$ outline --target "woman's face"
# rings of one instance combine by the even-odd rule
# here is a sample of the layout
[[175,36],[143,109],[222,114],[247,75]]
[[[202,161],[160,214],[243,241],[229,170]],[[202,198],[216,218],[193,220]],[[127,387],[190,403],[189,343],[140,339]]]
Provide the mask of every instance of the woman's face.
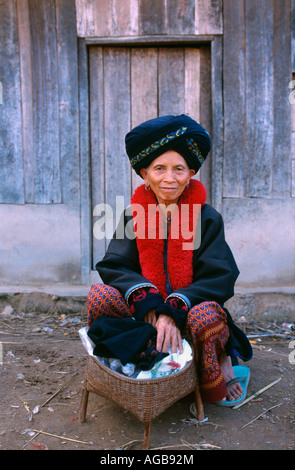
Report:
[[142,169],[140,172],[145,181],[145,185],[149,187],[155,194],[159,203],[167,205],[174,203],[177,203],[178,199],[186,187],[191,177],[195,174],[194,170],[190,169],[182,156],[174,150],[169,150],[158,157],[149,165],[148,169]]

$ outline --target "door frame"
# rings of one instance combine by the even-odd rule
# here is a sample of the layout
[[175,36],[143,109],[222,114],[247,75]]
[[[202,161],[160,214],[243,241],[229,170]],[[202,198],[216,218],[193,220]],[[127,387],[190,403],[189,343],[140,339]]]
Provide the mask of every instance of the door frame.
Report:
[[142,46],[156,47],[171,46],[191,46],[210,45],[211,51],[211,98],[212,128],[211,137],[212,179],[211,190],[212,204],[220,213],[222,209],[222,189],[223,153],[224,143],[223,138],[224,132],[222,68],[223,57],[222,35],[216,36],[162,36],[118,37],[78,38],[78,60],[79,114],[79,145],[80,167],[80,206],[81,216],[80,220],[81,252],[81,284],[88,284],[92,282],[92,229],[91,176],[90,131],[89,86],[89,46],[111,46],[115,47]]

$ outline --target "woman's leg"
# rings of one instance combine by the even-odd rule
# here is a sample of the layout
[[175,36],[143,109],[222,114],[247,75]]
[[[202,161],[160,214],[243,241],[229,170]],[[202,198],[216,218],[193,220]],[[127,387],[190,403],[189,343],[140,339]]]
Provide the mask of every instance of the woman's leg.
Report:
[[227,397],[229,399],[235,399],[242,395],[242,389],[238,383],[232,385],[228,388],[225,384],[234,377],[234,372],[231,363],[231,358],[225,354],[225,347],[230,335],[227,323],[227,318],[226,314],[216,302],[204,302],[192,308],[188,314],[187,327],[187,333],[192,339],[194,347],[200,383],[201,394],[204,402],[211,403],[215,403]]
[[98,317],[103,316],[115,318],[126,318],[131,317],[131,314],[125,300],[121,294],[118,290],[110,286],[103,284],[93,284],[87,298],[88,326],[90,326]]

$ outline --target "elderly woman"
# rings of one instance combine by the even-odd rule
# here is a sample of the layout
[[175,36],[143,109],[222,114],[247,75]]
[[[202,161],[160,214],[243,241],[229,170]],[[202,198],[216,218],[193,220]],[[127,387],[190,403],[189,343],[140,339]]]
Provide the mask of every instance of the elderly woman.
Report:
[[134,319],[149,324],[156,331],[155,350],[160,353],[182,351],[182,337],[186,336],[193,343],[203,401],[209,403],[238,401],[244,392],[241,384],[235,376],[233,366],[237,356],[249,361],[252,354],[251,346],[243,333],[234,323],[229,313],[222,305],[233,295],[234,285],[239,273],[231,251],[225,240],[222,216],[206,202],[206,190],[201,182],[192,178],[199,170],[210,150],[210,138],[208,132],[194,120],[185,115],[157,117],[136,127],[128,133],[125,140],[127,153],[133,168],[145,183],[136,189],[131,199],[131,212],[124,212],[125,238],[114,236],[103,259],[95,265],[104,284],[92,285],[87,301],[89,327],[98,318]]

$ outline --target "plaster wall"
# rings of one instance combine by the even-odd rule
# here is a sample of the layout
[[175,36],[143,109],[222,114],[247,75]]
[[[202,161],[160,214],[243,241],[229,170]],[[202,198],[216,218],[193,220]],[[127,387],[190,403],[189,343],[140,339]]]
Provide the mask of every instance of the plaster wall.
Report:
[[43,283],[79,283],[81,274],[80,233],[80,209],[78,205],[56,204],[41,205],[35,204],[15,205],[3,203],[0,207],[0,217],[1,221],[0,232],[0,284],[33,284],[37,285]]
[[272,199],[248,198],[242,199],[228,198],[223,201],[223,214],[225,225],[226,238],[233,252],[240,270],[237,286],[255,288],[295,286],[295,199]]

